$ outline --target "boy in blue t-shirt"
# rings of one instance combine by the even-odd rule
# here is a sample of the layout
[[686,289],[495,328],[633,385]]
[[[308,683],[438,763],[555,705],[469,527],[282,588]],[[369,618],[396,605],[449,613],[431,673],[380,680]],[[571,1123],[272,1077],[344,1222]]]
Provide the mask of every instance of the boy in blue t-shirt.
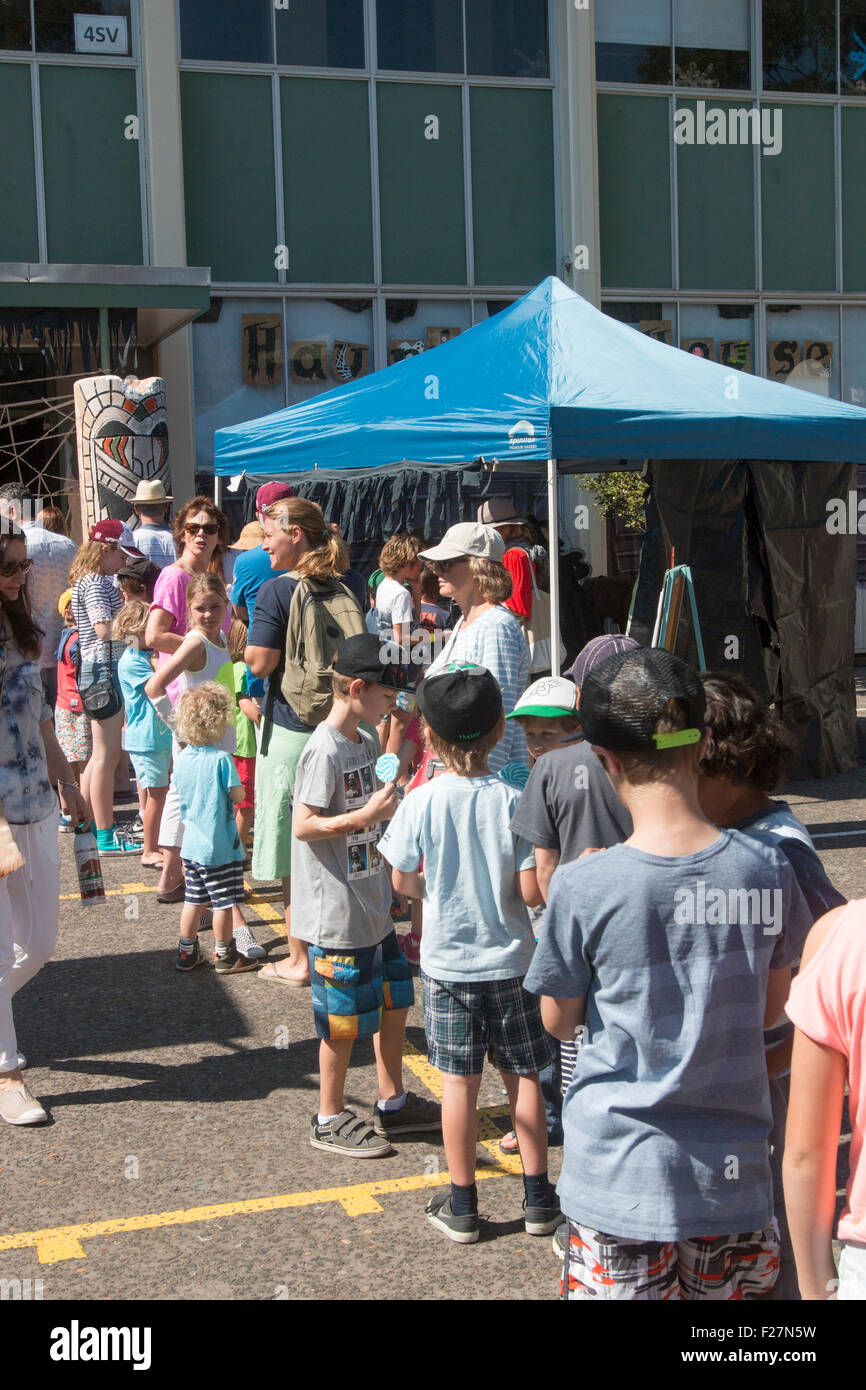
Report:
[[424,933],[420,941],[423,1003],[430,1062],[443,1074],[442,1127],[451,1180],[450,1192],[433,1197],[426,1208],[428,1219],[457,1243],[475,1243],[480,1230],[475,1179],[477,1104],[485,1053],[502,1074],[508,1094],[524,1168],[526,1232],[541,1235],[553,1231],[562,1219],[553,1187],[548,1181],[546,1118],[538,1074],[554,1057],[553,1043],[543,1030],[538,1002],[523,989],[523,980],[533,955],[534,939],[526,907],[540,904],[532,848],[508,828],[520,792],[488,771],[488,756],[505,731],[501,693],[493,675],[483,667],[469,666],[426,678],[418,688],[418,702],[433,753],[445,764],[446,772],[416,790],[400,805],[378,848],[393,868],[395,890],[424,901]]
[[156,664],[153,651],[145,646],[145,633],[150,606],[142,600],[129,599],[112,624],[112,638],[127,644],[118,662],[118,679],[125,706],[124,747],[132,762],[140,797],[143,832],[142,866],[159,869],[163,866],[158,846],[158,836],[170,779],[172,743],[170,728],[158,716],[143,687],[154,674]]
[[184,830],[181,851],[185,880],[185,892],[176,965],[178,970],[190,971],[203,962],[197,937],[202,908],[212,905],[216,971],[222,975],[258,969],[261,962],[240,954],[233,938],[232,908],[244,898],[243,871],[244,853],[238,833],[233,807],[243,801],[244,791],[232,756],[218,746],[234,717],[234,700],[224,685],[211,681],[183,692],[176,707],[177,738],[185,745],[173,769]]
[[779,1250],[773,1212],[768,1145],[771,1115],[762,1026],[777,1016],[787,995],[791,962],[799,956],[812,917],[784,854],[736,831],[718,830],[703,814],[698,799],[698,761],[708,743],[703,688],[695,672],[667,651],[640,649],[614,655],[591,671],[581,687],[583,731],[632,816],[635,831],[626,842],[560,867],[551,880],[545,928],[525,984],[541,997],[543,1023],[553,1035],[567,1040],[584,1020],[588,1031],[564,1105],[564,1156],[558,1191],[569,1226],[563,1275],[563,1296],[576,1299],[743,1299],[769,1292],[776,1280]]

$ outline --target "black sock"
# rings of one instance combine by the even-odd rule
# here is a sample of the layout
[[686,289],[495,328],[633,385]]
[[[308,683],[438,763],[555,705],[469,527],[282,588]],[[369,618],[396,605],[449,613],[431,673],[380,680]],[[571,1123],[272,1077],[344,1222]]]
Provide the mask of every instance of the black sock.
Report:
[[477,1215],[478,1205],[477,1186],[474,1182],[467,1186],[460,1186],[451,1182],[451,1209],[453,1214],[459,1216],[468,1216]]
[[548,1178],[546,1169],[541,1175],[524,1175],[524,1183],[527,1206],[543,1206],[550,1205],[553,1198],[553,1190]]

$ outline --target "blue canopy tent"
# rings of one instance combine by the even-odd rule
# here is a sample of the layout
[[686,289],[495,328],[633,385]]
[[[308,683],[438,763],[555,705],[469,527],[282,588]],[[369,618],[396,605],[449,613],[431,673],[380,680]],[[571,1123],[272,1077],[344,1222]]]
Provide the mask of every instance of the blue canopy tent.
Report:
[[[313,472],[346,476],[396,466],[404,459],[423,459],[429,466],[456,467],[480,457],[507,462],[547,461],[550,535],[558,536],[557,473],[621,468],[623,459],[740,459],[866,463],[866,410],[733,370],[675,349],[605,315],[552,276],[504,310],[439,347],[292,407],[215,433],[215,472],[218,477],[242,473],[270,477]],[[551,604],[554,627],[559,626],[558,566],[551,565]]]

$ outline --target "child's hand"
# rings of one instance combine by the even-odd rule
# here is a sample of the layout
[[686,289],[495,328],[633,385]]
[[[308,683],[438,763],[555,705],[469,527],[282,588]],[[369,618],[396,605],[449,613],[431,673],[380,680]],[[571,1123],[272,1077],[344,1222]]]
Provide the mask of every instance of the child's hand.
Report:
[[366,804],[359,812],[365,819],[365,824],[374,825],[381,821],[393,818],[399,804],[395,782],[389,782],[383,787],[374,792]]
[[582,858],[592,854],[604,852],[604,847],[586,847],[578,857]]

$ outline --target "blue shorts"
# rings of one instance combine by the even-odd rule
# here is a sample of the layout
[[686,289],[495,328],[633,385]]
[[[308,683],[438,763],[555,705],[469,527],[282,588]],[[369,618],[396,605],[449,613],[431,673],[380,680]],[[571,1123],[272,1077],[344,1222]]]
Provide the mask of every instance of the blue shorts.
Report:
[[161,751],[147,752],[129,752],[128,756],[132,762],[135,778],[140,788],[167,788],[170,780],[171,747]]
[[355,1038],[373,1035],[379,1031],[382,1011],[408,1008],[414,1003],[414,988],[411,968],[401,950],[394,929],[378,945],[356,950],[337,948],[329,950],[310,944],[308,948],[311,976],[311,989],[317,1036],[321,1039]]

